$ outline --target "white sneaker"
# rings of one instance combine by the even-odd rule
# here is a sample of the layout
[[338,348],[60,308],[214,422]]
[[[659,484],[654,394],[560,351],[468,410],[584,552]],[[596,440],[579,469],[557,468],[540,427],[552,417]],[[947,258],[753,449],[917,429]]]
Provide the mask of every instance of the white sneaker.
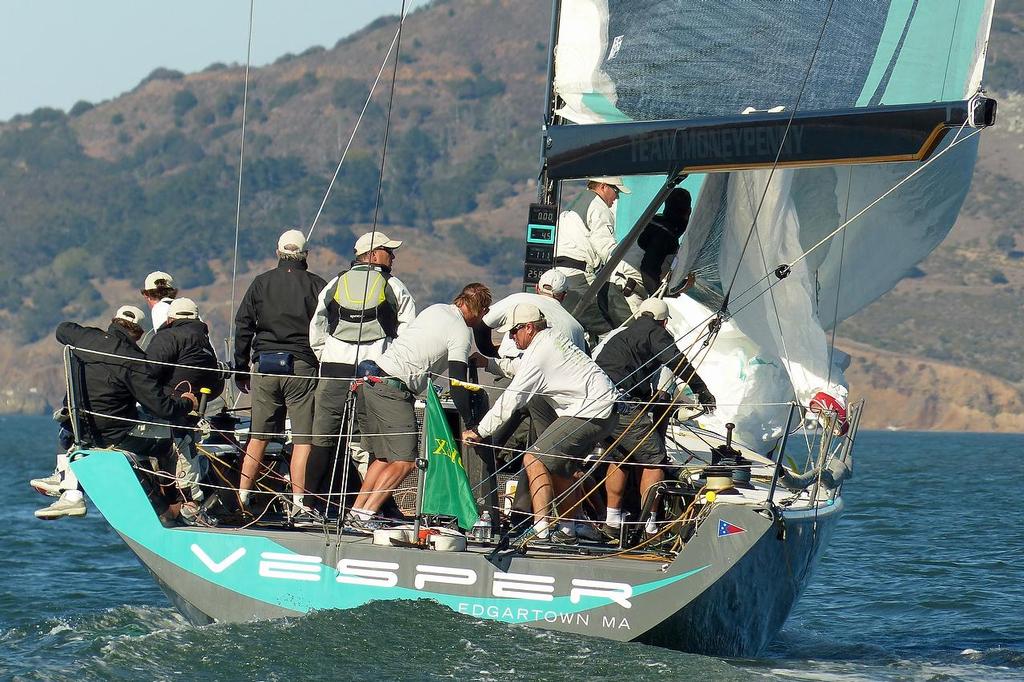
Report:
[[30,486],[40,493],[52,497],[59,497],[61,494],[61,477],[57,471],[46,477],[33,479],[29,481]]
[[87,509],[84,499],[79,499],[75,501],[71,501],[63,496],[49,506],[35,511],[34,515],[38,518],[46,520],[53,520],[65,517],[81,517],[86,515]]

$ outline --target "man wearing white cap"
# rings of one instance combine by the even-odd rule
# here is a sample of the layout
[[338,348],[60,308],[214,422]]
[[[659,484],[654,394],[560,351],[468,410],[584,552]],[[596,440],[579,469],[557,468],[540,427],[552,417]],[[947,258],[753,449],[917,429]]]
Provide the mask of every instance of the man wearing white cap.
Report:
[[[611,463],[606,481],[607,507],[605,531],[610,537],[617,538],[623,519],[622,508],[628,476],[620,463],[627,462],[640,468],[640,505],[642,509],[649,488],[664,479],[664,467],[667,463],[667,454],[663,434],[657,427],[663,426],[667,406],[651,404],[663,366],[690,387],[709,413],[716,405],[715,397],[679,348],[666,328],[669,314],[668,307],[661,299],[652,298],[641,302],[639,317],[606,340],[595,359],[597,363],[625,395],[627,403],[634,406],[634,413],[620,415],[616,426],[609,437],[616,447],[606,453],[605,459]],[[650,533],[656,530],[653,516],[647,520]],[[648,410],[655,414],[658,420],[657,425]]]
[[[209,399],[217,398],[223,390],[224,379],[218,365],[217,357],[210,340],[208,327],[200,318],[198,306],[191,298],[174,298],[169,307],[167,321],[161,326],[146,349],[146,357],[153,362],[150,367],[156,381],[170,390],[174,396],[188,391],[200,396],[205,388]],[[180,428],[172,428],[177,454],[176,483],[185,501],[181,515],[191,521],[195,518],[204,495],[199,485],[206,468],[207,460],[199,458],[195,445],[196,440],[193,428],[198,424],[199,416],[191,416],[175,425]]]
[[341,431],[345,404],[357,365],[364,360],[378,360],[389,345],[416,316],[416,302],[405,285],[392,272],[396,251],[404,244],[379,231],[363,234],[356,240],[354,251],[355,259],[348,270],[331,279],[319,294],[317,306],[309,326],[310,345],[320,363],[320,380],[316,390],[313,429],[313,451],[307,485],[311,490],[315,489],[327,466],[328,458],[336,454]]
[[617,245],[617,240],[615,234],[615,217],[614,206],[620,194],[629,194],[630,190],[624,184],[621,177],[615,176],[593,177],[587,181],[587,189],[595,194],[587,208],[586,221],[590,234],[590,239],[596,253],[600,260],[602,265],[606,263]]
[[[118,309],[106,331],[93,327],[85,327],[72,322],[61,323],[56,330],[57,342],[74,347],[72,361],[81,380],[76,384],[79,430],[83,443],[98,447],[115,447],[129,451],[141,457],[156,457],[164,470],[172,470],[171,443],[169,439],[142,438],[131,434],[140,417],[137,402],[153,415],[165,420],[179,420],[196,408],[198,401],[192,392],[173,396],[157,383],[147,367],[145,355],[137,344],[143,333],[144,314],[138,307],[127,305]],[[50,519],[85,515],[85,504],[75,482],[74,486],[63,485],[64,495],[51,506],[36,512],[38,518]],[[170,502],[159,493],[152,496],[158,515],[167,519],[177,515],[177,509],[169,509]],[[71,427],[69,414],[66,426]]]
[[293,493],[293,508],[302,510],[306,488],[305,474],[311,449],[314,396],[318,363],[309,342],[309,324],[316,309],[318,294],[327,284],[321,277],[308,271],[306,239],[302,232],[291,228],[280,235],[277,248],[278,266],[255,277],[243,298],[235,317],[236,332],[233,365],[236,372],[235,381],[241,391],[251,393],[252,412],[250,437],[243,462],[240,483],[241,502],[246,505],[269,439],[282,433],[286,413],[291,420],[293,446],[290,470]]
[[178,290],[174,285],[174,280],[170,274],[160,271],[155,271],[148,274],[145,279],[144,285],[140,292],[144,297],[151,311],[152,323],[152,328],[154,332],[161,327],[166,320],[170,304],[177,296]]
[[[463,432],[463,442],[475,443],[492,434],[533,396],[541,396],[551,404],[557,416],[523,456],[532,500],[535,533],[547,538],[551,517],[556,512],[552,505],[556,493],[564,491],[579,464],[616,424],[615,403],[615,388],[608,376],[581,350],[565,337],[548,329],[545,317],[535,305],[521,303],[513,307],[498,331],[507,334],[524,353],[513,380],[476,427]],[[560,541],[575,541],[575,531],[568,525],[557,529],[551,538]]]
[[489,358],[486,365],[489,372],[496,375],[512,376],[522,352],[511,338],[504,336],[496,349],[491,340],[491,330],[499,328],[514,306],[523,303],[534,305],[543,313],[550,328],[566,337],[581,350],[587,351],[586,335],[581,325],[562,305],[568,287],[565,276],[556,269],[550,269],[542,274],[533,292],[516,292],[492,304],[489,311],[475,330],[477,346]]

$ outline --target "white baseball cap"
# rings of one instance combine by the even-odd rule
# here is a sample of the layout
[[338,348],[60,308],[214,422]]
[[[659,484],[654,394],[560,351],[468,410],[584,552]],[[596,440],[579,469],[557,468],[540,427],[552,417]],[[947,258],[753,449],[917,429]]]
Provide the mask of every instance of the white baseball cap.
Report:
[[199,319],[199,312],[197,304],[191,298],[178,298],[170,303],[167,315],[168,319]]
[[296,229],[291,229],[284,232],[280,237],[278,242],[277,251],[284,253],[297,253],[306,251],[306,240],[304,234],[300,231]]
[[624,194],[630,194],[631,192],[628,187],[625,186],[621,177],[619,176],[601,176],[597,177],[593,177],[588,179],[589,182],[601,183],[617,187],[620,192]]
[[659,321],[666,320],[669,315],[668,307],[663,300],[656,298],[648,298],[643,301],[639,308],[639,314],[648,313],[653,315],[654,320]]
[[384,233],[379,231],[364,234],[357,239],[354,249],[354,253],[358,256],[380,248],[397,249],[404,243],[400,240],[393,240]]
[[145,323],[146,317],[141,309],[132,305],[124,305],[117,309],[114,318],[141,326]]
[[154,271],[146,276],[143,289],[147,291],[156,289],[162,285],[170,288],[174,288],[174,282],[172,276],[166,272],[158,271]]
[[567,281],[565,275],[556,269],[550,269],[542,274],[537,284],[538,289],[548,292],[554,295],[565,293],[568,288]]
[[496,330],[501,333],[507,333],[515,326],[521,324],[540,321],[545,319],[544,315],[536,306],[526,303],[521,303],[514,306],[509,313],[506,314],[504,322]]

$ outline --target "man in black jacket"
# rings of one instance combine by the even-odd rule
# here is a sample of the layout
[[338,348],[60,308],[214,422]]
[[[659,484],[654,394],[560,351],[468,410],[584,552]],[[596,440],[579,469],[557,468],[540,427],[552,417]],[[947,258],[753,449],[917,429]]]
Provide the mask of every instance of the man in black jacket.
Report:
[[[81,429],[80,434],[84,444],[100,447],[115,447],[129,451],[140,457],[156,457],[162,469],[168,470],[171,462],[172,447],[169,439],[147,438],[131,434],[140,417],[136,404],[141,404],[151,415],[174,422],[184,418],[199,404],[194,394],[187,392],[177,397],[171,395],[154,379],[146,363],[146,356],[137,344],[143,333],[142,323],[145,319],[141,311],[133,306],[122,306],[112,319],[107,331],[70,322],[61,323],[56,330],[56,338],[60,343],[74,347],[72,364]],[[162,494],[151,494],[157,513],[164,519],[175,516],[177,511]]]
[[668,462],[664,439],[645,406],[652,400],[661,368],[666,367],[678,378],[690,386],[708,412],[714,409],[716,401],[705,383],[677,346],[671,334],[667,331],[668,307],[661,299],[652,298],[644,300],[639,309],[640,316],[607,340],[594,360],[625,395],[628,402],[637,406],[637,412],[619,415],[619,423],[609,438],[616,446],[606,457],[611,463],[606,481],[607,507],[605,533],[617,538],[622,521],[622,503],[628,478],[621,464],[626,461],[641,467],[640,498],[642,507],[649,488],[664,479],[664,465]]
[[[146,350],[146,357],[153,362],[150,367],[155,379],[175,396],[188,392],[201,396],[203,389],[209,390],[208,398],[212,400],[220,395],[224,386],[224,379],[218,367],[217,357],[210,341],[208,327],[200,318],[197,304],[191,298],[177,298],[170,303],[166,321],[157,331]],[[172,431],[177,451],[176,483],[185,501],[181,511],[184,517],[195,517],[204,495],[199,485],[206,470],[206,462],[197,456],[195,428],[199,420],[197,415],[179,423]]]
[[203,387],[210,390],[209,400],[219,396],[223,390],[224,380],[218,367],[217,358],[209,337],[209,330],[205,322],[200,319],[197,304],[190,298],[179,298],[170,303],[167,321],[161,326],[146,352],[147,358],[159,364],[152,365],[151,371],[159,383],[167,386],[176,394],[188,392],[198,395]]
[[643,254],[638,268],[642,275],[644,288],[652,294],[658,289],[669,265],[679,249],[681,237],[687,229],[691,214],[691,195],[685,188],[674,188],[666,200],[664,213],[655,216],[638,237],[637,244]]
[[[290,468],[294,506],[301,509],[306,488],[306,470],[311,448],[315,390],[318,363],[309,342],[309,325],[317,306],[318,294],[327,285],[324,279],[308,271],[305,236],[299,230],[288,230],[280,236],[277,251],[279,262],[277,267],[256,277],[243,297],[235,318],[236,329],[234,359],[235,381],[242,392],[251,392],[252,414],[250,435],[240,481],[240,498],[245,506],[261,463],[269,436],[282,432],[285,413],[291,418],[293,450]],[[255,363],[250,375],[250,361]]]

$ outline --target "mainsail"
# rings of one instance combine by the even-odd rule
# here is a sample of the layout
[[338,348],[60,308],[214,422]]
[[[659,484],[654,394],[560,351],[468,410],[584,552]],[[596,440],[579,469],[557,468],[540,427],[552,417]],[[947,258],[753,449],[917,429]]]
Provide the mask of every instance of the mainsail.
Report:
[[[941,242],[953,225],[970,184],[979,139],[966,127],[945,133],[923,171],[919,160],[896,163],[760,169],[688,177],[684,184],[698,200],[672,276],[677,282],[693,269],[699,274],[701,297],[676,301],[675,328],[681,335],[714,314],[728,294],[730,319],[707,355],[704,374],[719,397],[719,421],[736,421],[747,440],[769,440],[780,431],[783,410],[756,406],[796,399],[804,405],[819,390],[843,394],[842,364],[830,350],[825,331],[883,295]],[[641,0],[563,0],[559,5],[554,84],[561,119],[583,125],[646,121],[710,119],[776,111],[782,121],[805,112],[855,111],[897,105],[964,102],[979,91],[994,0],[831,0],[720,0],[716,2]],[[621,196],[616,209],[618,231],[628,230],[663,183],[665,176],[637,175],[625,178],[633,194]],[[812,252],[808,250],[916,170],[922,170]],[[778,265],[796,263],[784,283],[769,275]],[[854,139],[870,148],[873,133],[858,131]],[[835,135],[851,134],[838,125]],[[629,176],[628,164],[617,172]]]

